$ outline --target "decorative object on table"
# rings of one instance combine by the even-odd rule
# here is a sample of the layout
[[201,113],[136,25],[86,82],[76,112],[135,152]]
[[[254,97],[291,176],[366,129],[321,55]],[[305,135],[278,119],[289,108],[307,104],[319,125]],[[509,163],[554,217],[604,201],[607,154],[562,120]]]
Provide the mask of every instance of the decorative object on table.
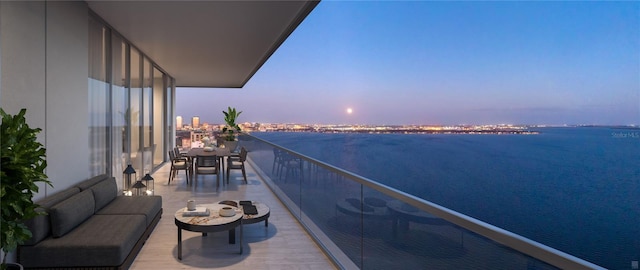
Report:
[[196,204],[195,200],[188,200],[187,203],[187,210],[190,211],[194,211],[196,208]]
[[200,207],[194,207],[194,209],[192,210],[187,210],[183,212],[183,216],[185,217],[190,216],[198,217],[199,216],[209,216],[210,214],[210,210],[207,208],[202,206]]
[[257,215],[258,213],[257,207],[254,205],[243,205],[243,213],[247,215]]
[[237,146],[236,136],[236,132],[241,132],[241,128],[237,125],[236,121],[239,116],[243,111],[238,111],[234,108],[228,106],[228,111],[223,111],[224,116],[224,120],[226,124],[222,131],[224,135],[225,143],[224,141],[225,148],[229,148],[229,151],[233,152]]
[[214,150],[214,145],[210,137],[206,136],[202,138],[201,141],[203,144],[203,150],[207,152],[215,151]]
[[130,191],[131,185],[131,180],[133,179],[137,179],[137,175],[135,170],[130,163],[129,163],[123,172],[123,193],[128,196],[132,195],[131,189]]
[[243,209],[243,213],[247,215],[257,215],[258,213],[257,209],[255,205],[253,205],[252,201],[241,201],[239,202]]
[[238,207],[238,203],[237,203],[234,201],[227,200],[219,202],[219,204],[230,205],[228,206]]
[[232,217],[236,215],[235,210],[231,207],[222,207],[219,211],[219,215],[223,217]]
[[45,213],[35,209],[39,206],[33,202],[33,196],[39,189],[37,182],[41,182],[53,187],[44,172],[47,165],[46,160],[46,150],[41,143],[37,141],[37,134],[42,130],[38,128],[30,128],[25,119],[26,109],[21,109],[17,115],[10,115],[0,108],[0,114],[2,118],[2,123],[0,127],[1,155],[0,173],[1,205],[0,225],[2,229],[0,235],[0,248],[4,253],[1,265],[3,269],[10,266],[18,265],[18,269],[22,269],[21,265],[7,262],[7,253],[13,252],[18,246],[31,238],[33,233],[25,226],[24,221]]
[[211,141],[209,137],[207,136],[206,136],[202,138],[201,141],[202,142],[204,147],[207,147],[211,145]]
[[[154,195],[155,186],[155,182],[153,176],[152,178],[148,172],[147,174],[141,179],[145,181],[145,184],[147,188],[146,191],[146,195]],[[149,181],[153,182],[152,183],[152,187],[153,188],[149,189]]]

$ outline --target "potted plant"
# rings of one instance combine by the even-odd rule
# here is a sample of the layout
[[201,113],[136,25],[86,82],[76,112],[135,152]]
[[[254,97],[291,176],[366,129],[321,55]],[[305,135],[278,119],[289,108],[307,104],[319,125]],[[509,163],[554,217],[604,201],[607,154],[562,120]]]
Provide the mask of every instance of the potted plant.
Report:
[[226,124],[222,131],[224,140],[225,140],[224,144],[226,148],[229,148],[232,152],[237,146],[236,133],[241,131],[240,127],[237,125],[236,120],[243,111],[238,111],[234,108],[228,107],[228,111],[223,111],[224,116],[224,120]]
[[[12,252],[20,245],[32,237],[31,233],[23,222],[42,213],[36,211],[37,206],[32,199],[34,194],[38,192],[38,182],[42,182],[51,186],[44,171],[46,167],[46,151],[42,144],[38,142],[36,135],[42,130],[38,128],[33,129],[28,126],[25,119],[26,109],[22,109],[17,115],[10,115],[0,108],[0,113],[2,120],[0,131],[1,146],[0,151],[1,158],[0,169],[0,199],[1,203],[0,226],[2,228],[0,236],[0,247],[4,253],[1,266],[2,269],[11,269],[7,262],[7,253]],[[22,266],[18,265],[18,269],[22,269]]]

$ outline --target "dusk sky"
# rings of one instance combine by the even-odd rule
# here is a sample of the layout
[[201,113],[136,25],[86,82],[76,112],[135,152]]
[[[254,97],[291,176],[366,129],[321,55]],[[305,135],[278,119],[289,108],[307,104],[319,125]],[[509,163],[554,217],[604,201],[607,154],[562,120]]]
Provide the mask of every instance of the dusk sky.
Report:
[[231,106],[243,111],[238,122],[333,124],[640,124],[640,1],[603,2],[599,1],[548,1],[538,2],[468,1],[460,2],[438,1],[322,1],[242,89],[177,88],[175,113],[189,123],[192,116],[198,115],[204,123],[223,123],[222,111]]

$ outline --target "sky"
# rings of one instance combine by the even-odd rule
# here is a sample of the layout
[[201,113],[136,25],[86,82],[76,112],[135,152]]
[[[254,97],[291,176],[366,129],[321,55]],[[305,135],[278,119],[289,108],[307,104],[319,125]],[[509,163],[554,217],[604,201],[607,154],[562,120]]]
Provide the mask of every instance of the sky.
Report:
[[186,124],[192,116],[199,116],[202,122],[223,123],[223,111],[230,105],[243,112],[238,122],[326,124],[352,124],[397,125],[412,124],[436,125],[477,124],[584,124],[619,125],[640,124],[640,1],[389,1],[322,1],[242,89],[222,89],[177,88],[176,93],[176,115],[184,117]]

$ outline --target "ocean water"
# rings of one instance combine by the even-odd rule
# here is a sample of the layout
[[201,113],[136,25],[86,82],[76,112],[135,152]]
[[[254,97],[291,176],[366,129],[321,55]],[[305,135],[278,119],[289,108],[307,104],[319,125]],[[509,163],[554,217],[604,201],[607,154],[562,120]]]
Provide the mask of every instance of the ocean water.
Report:
[[599,127],[579,128],[542,128],[539,135],[497,135],[352,134],[292,133],[252,133],[256,136],[308,156],[350,171],[521,235],[610,269],[631,269],[631,262],[640,260],[640,130]]

